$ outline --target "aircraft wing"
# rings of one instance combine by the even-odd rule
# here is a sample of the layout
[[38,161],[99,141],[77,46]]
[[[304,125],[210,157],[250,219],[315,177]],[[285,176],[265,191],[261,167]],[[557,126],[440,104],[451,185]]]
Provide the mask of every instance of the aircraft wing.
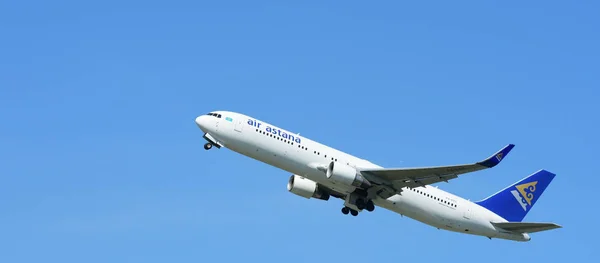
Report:
[[414,168],[370,168],[360,169],[360,173],[364,175],[369,180],[376,184],[391,187],[396,191],[403,187],[416,187],[433,184],[438,182],[447,181],[458,177],[458,175],[491,168],[500,163],[512,149],[515,145],[509,144],[488,158],[482,161],[470,164]]

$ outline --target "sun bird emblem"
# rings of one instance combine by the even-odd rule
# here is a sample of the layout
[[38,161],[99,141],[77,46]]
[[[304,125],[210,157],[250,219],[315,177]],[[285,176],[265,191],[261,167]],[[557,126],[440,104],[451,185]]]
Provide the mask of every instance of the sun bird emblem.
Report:
[[538,181],[522,184],[515,186],[516,190],[512,190],[511,192],[515,198],[519,203],[525,212],[526,210],[527,212],[527,206],[531,206],[531,203],[534,197],[534,192],[535,192]]

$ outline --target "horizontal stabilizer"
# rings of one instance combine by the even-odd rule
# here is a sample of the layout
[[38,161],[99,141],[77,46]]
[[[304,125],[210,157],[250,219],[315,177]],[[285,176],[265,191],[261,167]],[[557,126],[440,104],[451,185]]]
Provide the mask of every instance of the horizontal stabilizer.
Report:
[[563,227],[554,223],[546,223],[524,222],[500,222],[496,223],[492,222],[493,225],[497,227],[505,230],[514,232],[519,233],[531,233],[550,230],[558,228],[562,228]]

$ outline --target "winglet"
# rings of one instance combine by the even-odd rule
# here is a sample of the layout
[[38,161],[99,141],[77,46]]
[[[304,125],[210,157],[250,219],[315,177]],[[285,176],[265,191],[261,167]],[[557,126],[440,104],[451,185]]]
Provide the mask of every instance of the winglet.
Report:
[[495,166],[501,162],[512,149],[515,145],[513,144],[509,144],[496,153],[485,160],[477,163],[478,164],[486,167],[491,168]]

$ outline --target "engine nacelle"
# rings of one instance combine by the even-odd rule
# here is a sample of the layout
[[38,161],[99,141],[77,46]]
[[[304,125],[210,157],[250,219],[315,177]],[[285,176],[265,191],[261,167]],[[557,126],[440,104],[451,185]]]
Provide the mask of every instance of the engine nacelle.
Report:
[[296,175],[292,175],[289,180],[287,186],[288,191],[308,199],[313,198],[324,200],[328,200],[330,196],[328,193],[320,189],[319,190],[319,185],[315,182],[301,176]]
[[326,177],[331,180],[337,183],[354,186],[365,189],[371,186],[370,182],[367,180],[354,168],[345,164],[337,162],[331,162],[328,167],[326,173]]

